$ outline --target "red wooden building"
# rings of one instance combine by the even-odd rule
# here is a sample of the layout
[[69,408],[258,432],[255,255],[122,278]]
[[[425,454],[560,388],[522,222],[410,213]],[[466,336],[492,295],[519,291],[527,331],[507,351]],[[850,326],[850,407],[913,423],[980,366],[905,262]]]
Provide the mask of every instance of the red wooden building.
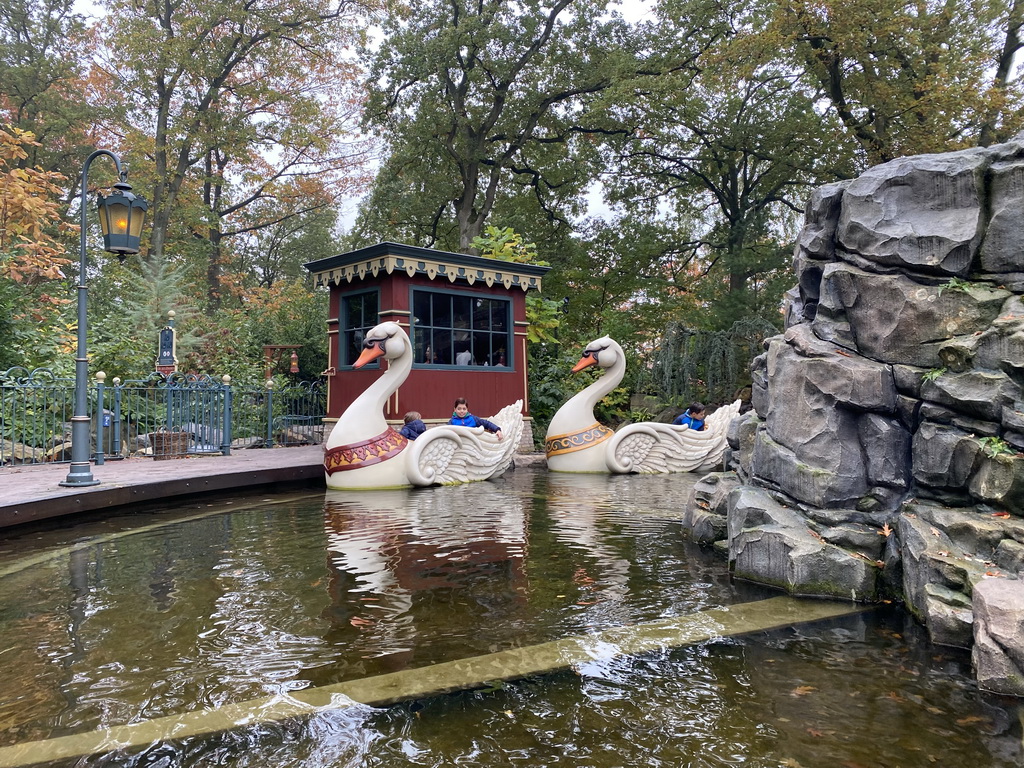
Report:
[[472,413],[485,418],[520,398],[528,417],[525,296],[528,290],[541,288],[541,278],[550,268],[509,262],[386,242],[305,264],[317,283],[330,288],[329,319],[328,418],[333,422],[381,372],[377,362],[358,370],[351,368],[360,353],[364,334],[380,322],[395,321],[409,334],[415,359],[409,378],[388,402],[385,417],[400,423],[405,412],[419,410],[427,424],[448,422],[456,396],[467,397]]

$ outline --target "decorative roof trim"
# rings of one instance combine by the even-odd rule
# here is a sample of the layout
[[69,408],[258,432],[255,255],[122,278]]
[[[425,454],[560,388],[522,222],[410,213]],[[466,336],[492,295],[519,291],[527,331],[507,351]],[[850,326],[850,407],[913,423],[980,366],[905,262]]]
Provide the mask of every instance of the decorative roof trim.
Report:
[[550,268],[534,265],[522,264],[390,243],[382,243],[376,246],[308,263],[304,266],[313,274],[317,286],[359,281],[370,277],[402,271],[411,277],[417,274],[426,275],[429,280],[446,280],[451,283],[463,281],[469,285],[482,282],[489,287],[499,284],[510,290],[517,287],[525,291],[532,289],[541,290],[541,278]]

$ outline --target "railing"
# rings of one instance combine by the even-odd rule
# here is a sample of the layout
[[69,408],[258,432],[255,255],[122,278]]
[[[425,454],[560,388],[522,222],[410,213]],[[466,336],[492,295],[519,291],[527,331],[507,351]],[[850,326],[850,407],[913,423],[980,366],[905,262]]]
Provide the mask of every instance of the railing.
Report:
[[[106,382],[101,372],[90,386],[86,412],[92,421],[90,453],[98,464],[135,455],[173,456],[208,454],[229,454],[233,448],[288,446],[323,442],[327,395],[318,382],[305,382],[276,389],[269,380],[264,386],[234,385],[228,376],[218,381],[207,375],[153,374],[148,379]],[[74,380],[58,377],[46,369],[14,368],[0,374],[0,465],[71,461],[71,417],[74,412]]]

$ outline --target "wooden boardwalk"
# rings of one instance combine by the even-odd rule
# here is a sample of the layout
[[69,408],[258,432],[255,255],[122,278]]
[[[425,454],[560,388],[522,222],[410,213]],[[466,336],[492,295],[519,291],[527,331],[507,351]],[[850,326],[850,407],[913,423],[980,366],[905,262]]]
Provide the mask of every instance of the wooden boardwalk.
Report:
[[156,460],[150,457],[136,457],[118,460],[108,460],[102,465],[91,464],[92,476],[101,482],[97,485],[71,488],[59,485],[69,471],[69,464],[50,464],[0,467],[0,529],[53,518],[63,518],[115,508],[160,502],[169,499],[206,493],[291,483],[308,482],[312,488],[324,488],[323,449],[319,444],[299,447],[236,450],[229,456],[201,456],[178,459]]

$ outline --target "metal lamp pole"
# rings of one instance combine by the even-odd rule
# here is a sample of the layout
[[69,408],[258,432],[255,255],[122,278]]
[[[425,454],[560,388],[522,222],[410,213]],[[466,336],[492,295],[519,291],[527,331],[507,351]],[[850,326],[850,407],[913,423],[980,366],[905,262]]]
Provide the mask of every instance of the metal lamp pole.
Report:
[[[86,214],[87,176],[91,161],[102,155],[110,157],[114,162],[120,181],[114,188],[119,191],[108,198],[100,197],[102,231],[104,235],[105,249],[121,256],[138,252],[138,241],[147,204],[130,193],[131,186],[126,183],[127,175],[118,156],[107,150],[96,150],[86,159],[81,177],[80,220],[80,269],[77,290],[77,350],[75,370],[75,392],[74,415],[71,420],[72,456],[69,473],[59,485],[75,487],[92,486],[101,482],[93,477],[90,467],[90,419],[87,413],[88,391],[87,326],[87,289],[86,280],[87,260],[86,241],[87,219]],[[138,214],[134,221],[133,214]]]

